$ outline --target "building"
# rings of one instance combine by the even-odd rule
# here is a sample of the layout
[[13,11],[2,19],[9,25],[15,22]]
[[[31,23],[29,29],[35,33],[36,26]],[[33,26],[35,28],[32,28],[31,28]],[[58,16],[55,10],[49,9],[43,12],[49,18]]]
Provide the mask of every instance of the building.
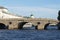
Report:
[[5,17],[5,19],[10,18],[24,18],[21,16],[17,16],[10,13],[7,8],[0,6],[0,19],[4,19]]
[[33,14],[32,15],[31,13],[30,18],[35,18]]

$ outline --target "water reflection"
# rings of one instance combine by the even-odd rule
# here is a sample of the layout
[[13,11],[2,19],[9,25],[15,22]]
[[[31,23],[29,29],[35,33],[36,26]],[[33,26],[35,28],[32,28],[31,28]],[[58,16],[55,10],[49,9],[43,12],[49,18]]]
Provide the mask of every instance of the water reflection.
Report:
[[[48,26],[47,29],[50,29],[48,30],[35,30],[35,27],[25,27],[21,30],[0,30],[0,40],[60,40],[60,30],[50,30],[51,29],[57,29],[57,26]],[[33,31],[33,29],[34,29],[34,30]]]
[[60,40],[60,31],[58,30],[0,30],[0,40]]
[[24,27],[23,30],[35,30],[35,27]]
[[59,27],[52,25],[50,25],[46,28],[49,30],[57,30],[58,28]]
[[[53,25],[49,25],[47,28],[47,30],[58,30],[58,27]],[[34,26],[29,27],[31,26],[27,27],[23,27],[23,30],[36,30]],[[26,26],[27,26],[27,25],[26,24]]]

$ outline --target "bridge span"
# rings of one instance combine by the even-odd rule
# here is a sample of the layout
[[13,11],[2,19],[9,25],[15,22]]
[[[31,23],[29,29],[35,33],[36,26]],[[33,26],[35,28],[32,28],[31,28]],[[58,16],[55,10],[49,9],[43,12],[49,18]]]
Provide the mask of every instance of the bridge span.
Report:
[[56,24],[55,25],[59,22],[56,20],[52,19],[40,18],[32,18],[34,19],[30,18],[26,18],[20,19],[14,18],[16,19],[0,19],[0,29],[22,29],[25,24],[28,23],[33,23],[31,24],[35,26],[35,29],[46,29],[48,25],[52,24]]

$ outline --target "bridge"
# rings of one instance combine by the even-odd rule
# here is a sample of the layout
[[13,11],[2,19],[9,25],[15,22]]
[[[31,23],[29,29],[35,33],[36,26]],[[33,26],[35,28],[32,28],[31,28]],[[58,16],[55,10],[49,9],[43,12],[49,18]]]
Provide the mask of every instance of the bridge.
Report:
[[23,29],[23,26],[28,23],[32,23],[32,26],[35,26],[35,29],[47,29],[47,26],[52,25],[56,25],[57,23],[59,27],[60,26],[60,22],[59,24],[58,21],[53,19],[39,18],[34,18],[34,16],[32,15],[28,18],[27,18],[20,16],[10,14],[10,12],[6,9],[8,8],[2,7],[0,5],[0,29]]
[[55,25],[59,22],[56,20],[52,19],[48,19],[44,18],[46,19],[38,18],[29,18],[17,19],[18,18],[12,19],[13,18],[9,19],[0,19],[0,29],[22,29],[25,24],[28,23],[32,23],[33,26],[35,26],[35,29],[46,29],[48,25],[52,25],[50,24]]

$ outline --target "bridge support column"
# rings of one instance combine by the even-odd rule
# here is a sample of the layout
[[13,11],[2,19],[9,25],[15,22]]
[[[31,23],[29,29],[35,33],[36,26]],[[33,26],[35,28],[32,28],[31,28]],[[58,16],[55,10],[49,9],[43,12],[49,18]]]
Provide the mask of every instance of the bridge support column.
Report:
[[44,30],[44,27],[46,23],[43,23],[38,25],[38,30]]
[[45,27],[41,24],[40,26],[39,24],[37,29],[39,30],[43,30],[44,28]]

